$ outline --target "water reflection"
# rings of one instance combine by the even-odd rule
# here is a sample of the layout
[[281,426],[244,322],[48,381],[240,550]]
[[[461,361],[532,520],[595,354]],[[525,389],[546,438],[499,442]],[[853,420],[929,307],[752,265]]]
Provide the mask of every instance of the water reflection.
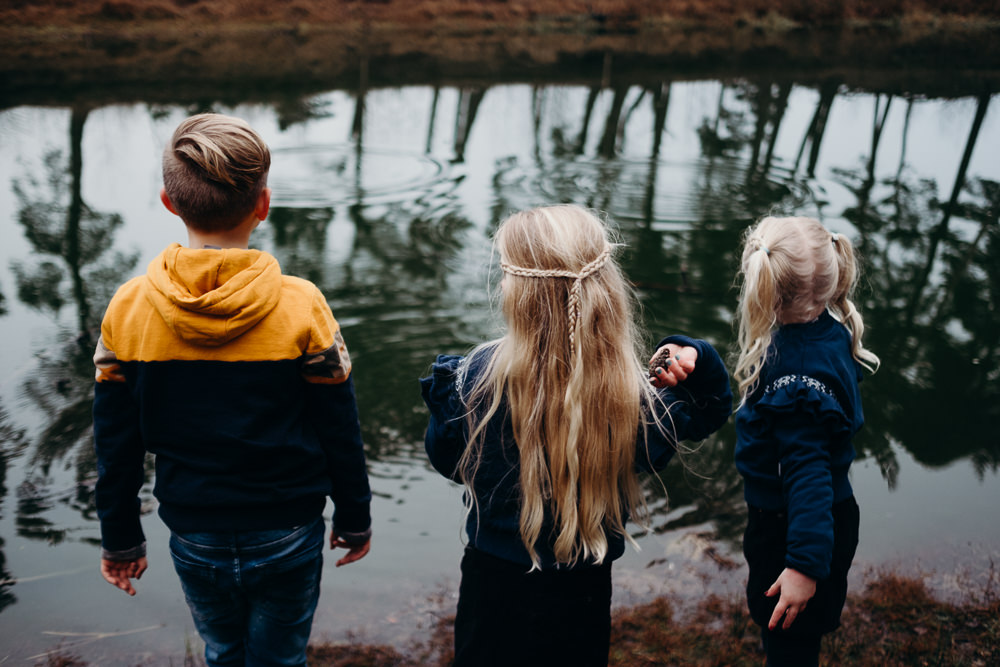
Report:
[[[954,152],[955,174],[930,173],[912,158],[927,137],[911,136],[914,118],[927,102],[913,95],[850,91],[831,79],[805,85],[765,77],[695,85],[661,76],[630,84],[609,79],[577,85],[486,86],[480,83],[385,91],[372,88],[364,65],[355,90],[307,97],[281,90],[269,104],[249,110],[272,128],[274,206],[252,243],[277,255],[284,271],[316,282],[332,304],[354,358],[362,423],[380,499],[419,503],[398,480],[425,471],[421,437],[427,420],[415,383],[437,352],[460,352],[495,333],[490,291],[491,231],[511,209],[568,200],[607,211],[625,244],[622,263],[640,293],[645,323],[654,336],[687,330],[727,350],[732,344],[733,279],[739,235],[750,221],[768,211],[814,214],[853,238],[867,261],[862,309],[868,325],[867,344],[883,358],[882,370],[864,383],[868,424],[857,444],[861,458],[876,462],[887,488],[900,484],[900,453],[934,468],[969,460],[982,480],[1000,470],[1000,448],[993,426],[1000,418],[998,289],[1000,285],[1000,167],[984,175],[970,167],[989,111],[990,95],[978,96],[961,146],[932,142],[931,150]],[[92,487],[95,474],[90,427],[92,336],[113,289],[161,249],[129,225],[140,215],[115,205],[88,206],[82,179],[93,153],[84,151],[84,129],[101,110],[80,105],[69,110],[68,149],[46,149],[35,173],[26,165],[11,178],[17,232],[31,249],[9,264],[18,300],[6,309],[44,313],[52,320],[29,371],[17,377],[17,408],[0,414],[0,521],[10,515],[10,494],[16,494],[13,529],[0,537],[49,544],[95,541]],[[698,526],[735,551],[745,519],[740,478],[731,463],[734,436],[729,425],[645,485],[656,533],[663,535]],[[134,140],[150,125],[158,135],[168,135],[181,113],[213,106],[208,101],[138,109],[120,131]],[[832,136],[837,110],[848,106],[860,117],[858,99],[866,100],[863,131]],[[0,611],[16,601],[0,541]],[[18,419],[25,404],[41,416],[29,429]],[[114,141],[102,125],[93,146]],[[852,159],[839,158],[850,140]],[[142,501],[151,509],[147,482]],[[900,147],[889,165],[889,146]]]
[[[20,536],[56,544],[64,539],[69,528],[56,526],[45,517],[57,502],[77,508],[84,521],[95,521],[91,491],[97,468],[90,436],[93,389],[93,335],[108,300],[121,281],[130,274],[138,261],[138,252],[110,252],[123,219],[119,214],[98,212],[87,205],[82,196],[83,153],[81,143],[89,108],[72,108],[70,116],[68,161],[61,150],[50,151],[44,157],[42,178],[30,173],[12,183],[17,202],[17,220],[33,251],[30,257],[12,262],[19,301],[30,308],[57,314],[70,302],[76,315],[75,330],[51,342],[51,346],[37,357],[37,364],[21,387],[21,394],[47,416],[46,424],[39,431],[29,455],[23,481],[17,487],[17,531]],[[51,489],[50,466],[72,456],[76,479],[74,489]]]

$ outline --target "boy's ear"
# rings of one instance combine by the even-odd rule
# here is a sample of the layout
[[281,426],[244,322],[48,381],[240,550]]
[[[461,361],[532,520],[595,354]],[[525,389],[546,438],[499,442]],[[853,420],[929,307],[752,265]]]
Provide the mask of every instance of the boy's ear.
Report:
[[167,209],[169,211],[175,215],[179,215],[173,206],[169,198],[164,187],[164,188],[161,188],[160,195],[160,199],[163,204]]
[[255,209],[255,213],[258,220],[262,221],[265,220],[269,212],[271,195],[271,189],[267,187],[263,187],[259,196]]

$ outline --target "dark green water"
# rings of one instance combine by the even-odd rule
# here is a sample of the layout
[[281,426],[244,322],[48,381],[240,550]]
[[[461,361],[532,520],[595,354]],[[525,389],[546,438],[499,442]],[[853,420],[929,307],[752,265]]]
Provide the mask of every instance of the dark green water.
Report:
[[[274,151],[272,212],[252,243],[277,255],[285,271],[315,281],[328,297],[352,354],[374,489],[375,538],[371,556],[347,568],[327,567],[316,638],[341,639],[352,629],[373,640],[405,641],[454,604],[460,554],[460,491],[428,469],[421,444],[426,418],[416,382],[439,352],[461,352],[496,333],[490,233],[508,211],[543,203],[574,202],[606,211],[627,246],[621,261],[639,291],[651,339],[676,331],[703,337],[730,352],[737,242],[743,228],[768,212],[814,215],[852,239],[864,257],[866,270],[859,305],[867,323],[866,344],[882,358],[882,369],[863,384],[867,425],[858,440],[853,480],[863,513],[858,572],[882,565],[931,572],[932,583],[950,593],[957,578],[981,581],[1000,552],[1000,530],[992,513],[1000,501],[1000,225],[1000,101],[978,90],[955,91],[947,99],[813,82],[744,80],[735,70],[725,77],[608,85],[573,82],[467,84],[409,86],[402,80],[374,89],[269,96],[256,90],[253,103],[215,104],[211,91],[165,104],[162,88],[149,95],[157,103],[52,101],[46,107],[10,106],[0,118],[0,458],[0,659],[25,660],[58,646],[107,663],[176,658],[197,641],[165,549],[166,537],[147,487],[144,493],[151,568],[131,600],[100,580],[90,413],[93,334],[115,286],[144,267],[166,243],[186,241],[181,223],[159,207],[159,157],[164,143],[183,116],[208,108],[247,117]],[[648,486],[655,531],[616,566],[616,601],[626,603],[664,591],[738,590],[745,575],[718,562],[738,555],[744,512],[729,425],[671,468]]]

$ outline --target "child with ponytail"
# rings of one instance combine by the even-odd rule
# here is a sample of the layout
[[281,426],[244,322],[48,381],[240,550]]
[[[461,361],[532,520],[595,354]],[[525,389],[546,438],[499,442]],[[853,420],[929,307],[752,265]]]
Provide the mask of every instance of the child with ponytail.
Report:
[[506,335],[477,347],[466,357],[439,355],[430,376],[420,382],[431,415],[425,442],[430,461],[440,473],[466,486],[468,546],[465,551],[455,627],[455,666],[542,665],[606,666],[610,631],[611,562],[621,556],[630,537],[625,525],[630,518],[642,518],[644,504],[637,472],[663,469],[683,439],[702,439],[725,423],[731,411],[730,379],[720,357],[709,343],[679,335],[661,341],[651,379],[637,352],[638,333],[633,311],[633,294],[613,256],[615,248],[602,221],[586,209],[566,204],[515,213],[501,224],[494,239],[504,277],[500,286]]
[[858,274],[852,243],[845,236],[829,232],[819,221],[803,217],[766,217],[747,232],[742,253],[739,313],[739,356],[735,371],[741,401],[736,414],[736,464],[743,478],[749,517],[743,546],[749,569],[747,596],[751,616],[760,627],[769,667],[818,665],[821,636],[838,628],[846,595],[848,574],[858,542],[859,511],[847,473],[855,454],[851,440],[864,423],[859,388],[863,368],[874,372],[880,360],[862,346],[863,321],[851,299]]

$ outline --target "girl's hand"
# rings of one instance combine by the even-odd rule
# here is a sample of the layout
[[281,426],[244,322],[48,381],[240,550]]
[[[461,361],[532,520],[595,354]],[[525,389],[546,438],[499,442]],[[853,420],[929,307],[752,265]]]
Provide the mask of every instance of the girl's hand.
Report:
[[785,619],[782,628],[787,630],[792,624],[798,615],[805,609],[808,602],[816,593],[816,584],[815,580],[791,568],[785,568],[765,594],[768,598],[780,593],[779,599],[768,625],[768,630],[775,630],[784,614]]
[[685,380],[695,367],[698,355],[696,347],[686,346],[682,347],[671,342],[658,349],[650,361],[650,381],[656,388],[672,387]]

